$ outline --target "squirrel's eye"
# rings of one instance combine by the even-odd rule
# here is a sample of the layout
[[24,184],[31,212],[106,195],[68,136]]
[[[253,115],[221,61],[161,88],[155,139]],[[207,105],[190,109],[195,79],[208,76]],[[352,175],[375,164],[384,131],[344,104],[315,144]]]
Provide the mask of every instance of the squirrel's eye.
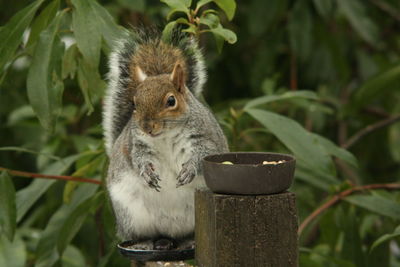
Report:
[[168,97],[166,105],[168,107],[174,107],[176,103],[175,97],[171,95],[171,96]]

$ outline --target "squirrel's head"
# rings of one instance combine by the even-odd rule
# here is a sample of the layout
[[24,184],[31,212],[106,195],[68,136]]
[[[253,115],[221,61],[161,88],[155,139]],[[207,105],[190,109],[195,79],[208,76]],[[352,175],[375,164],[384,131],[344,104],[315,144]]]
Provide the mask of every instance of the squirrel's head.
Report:
[[137,86],[135,87],[132,100],[134,105],[133,118],[140,127],[143,132],[153,137],[159,135],[165,131],[174,127],[185,119],[183,116],[187,108],[186,101],[188,90],[185,84],[186,75],[182,66],[179,62],[175,64],[172,73],[153,76],[147,76],[145,72],[137,65],[134,69],[134,74]]

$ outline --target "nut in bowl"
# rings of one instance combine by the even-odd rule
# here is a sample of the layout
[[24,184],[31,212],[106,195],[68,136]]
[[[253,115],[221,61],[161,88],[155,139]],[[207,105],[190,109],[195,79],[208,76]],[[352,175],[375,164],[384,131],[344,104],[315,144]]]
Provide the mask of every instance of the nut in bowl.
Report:
[[289,188],[293,180],[296,160],[292,155],[263,152],[232,152],[230,153],[219,154],[207,156],[203,160],[203,168],[205,181],[208,188],[215,193],[250,195],[273,194],[283,192]]

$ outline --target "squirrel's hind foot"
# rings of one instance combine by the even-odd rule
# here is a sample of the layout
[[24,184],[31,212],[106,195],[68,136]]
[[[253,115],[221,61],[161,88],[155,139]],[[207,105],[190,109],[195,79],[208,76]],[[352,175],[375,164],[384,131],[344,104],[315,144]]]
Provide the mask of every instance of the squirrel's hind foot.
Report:
[[182,250],[194,249],[195,247],[195,240],[191,239],[185,239],[178,243],[177,248],[177,249]]
[[154,244],[152,240],[144,240],[146,241],[141,241],[134,244],[130,246],[131,249],[138,250],[153,250],[154,248]]
[[159,250],[170,250],[176,247],[174,241],[170,239],[164,238],[160,239],[159,239],[154,242],[154,249]]

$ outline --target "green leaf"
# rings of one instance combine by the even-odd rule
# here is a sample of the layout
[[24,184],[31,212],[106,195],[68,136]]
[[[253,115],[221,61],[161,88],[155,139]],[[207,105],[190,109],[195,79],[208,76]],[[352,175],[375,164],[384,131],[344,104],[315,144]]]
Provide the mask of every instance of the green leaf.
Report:
[[21,267],[26,266],[27,254],[27,249],[24,242],[17,232],[13,242],[10,242],[5,235],[0,235],[0,266],[9,267]]
[[209,13],[201,17],[200,18],[200,24],[207,25],[210,29],[215,28],[217,28],[220,23],[219,17],[216,15],[212,13]]
[[201,15],[202,16],[204,16],[208,14],[213,14],[217,15],[219,14],[218,11],[217,11],[213,9],[208,9],[204,11],[203,11]]
[[[16,194],[17,218],[17,222],[20,222],[21,220],[27,212],[36,202],[57,180],[35,179],[30,185],[20,190]],[[65,173],[75,161],[87,155],[89,153],[81,153],[83,154],[74,155],[67,157],[48,166],[48,168],[42,173],[47,174],[60,175]]]
[[332,11],[333,9],[334,4],[333,0],[313,0],[313,3],[317,11],[321,17],[325,19],[329,19]]
[[246,112],[261,123],[265,127],[288,148],[293,152],[296,157],[297,161],[317,173],[328,175],[332,172],[333,168],[332,160],[328,153],[323,148],[316,138],[295,121],[291,119],[281,115],[266,111],[257,109],[246,109]]
[[71,200],[71,196],[74,191],[80,183],[75,181],[69,181],[67,182],[66,182],[63,193],[63,202],[65,203],[69,203]]
[[61,59],[64,48],[63,44],[56,36],[61,19],[66,12],[61,12],[48,28],[40,34],[40,37],[33,56],[31,66],[28,73],[27,83],[28,97],[31,105],[43,127],[47,130],[53,131],[57,119],[61,112],[62,100],[63,84],[61,80]]
[[218,53],[221,54],[222,52],[223,47],[225,42],[225,39],[221,36],[217,34],[213,33],[213,34],[215,41]]
[[288,28],[289,34],[289,38],[290,46],[295,55],[296,55],[303,61],[307,60],[311,53],[312,49],[312,17],[308,3],[308,1],[302,0],[296,2],[289,16]]
[[191,4],[191,0],[159,0],[162,2],[166,4],[170,7],[176,9],[182,9],[186,8],[187,9],[189,8]]
[[171,20],[172,16],[176,13],[178,12],[182,12],[188,15],[186,16],[189,16],[189,13],[185,13],[187,12],[186,10],[178,9],[171,9],[167,15],[167,21]]
[[37,18],[36,17],[33,23],[32,22],[31,30],[28,41],[26,46],[29,48],[37,42],[39,38],[40,33],[47,27],[54,18],[56,15],[60,5],[60,0],[53,0],[40,14]]
[[[109,262],[113,255],[116,251],[117,250],[109,249],[108,251],[103,257],[99,259],[99,263],[98,263],[97,267],[105,267],[109,266]],[[111,249],[112,247],[116,247],[118,243],[119,242],[115,241],[110,244]]]
[[109,52],[111,47],[113,47],[115,42],[125,36],[126,32],[121,26],[117,25],[114,19],[106,9],[96,1],[90,0],[91,7],[93,18],[96,22],[98,28],[102,35],[102,39],[105,41],[106,47],[105,52]]
[[390,217],[397,220],[400,220],[400,203],[378,195],[356,195],[352,196],[349,196],[344,199],[351,203],[381,215]]
[[145,0],[117,0],[119,4],[123,7],[128,8],[131,10],[135,11],[144,12],[145,8]]
[[174,29],[177,24],[177,22],[175,21],[171,21],[165,26],[163,31],[162,34],[162,40],[166,43],[170,43],[172,39],[172,34]]
[[100,54],[100,50],[102,46],[102,39],[105,43],[104,52],[109,52],[114,42],[121,38],[126,33],[117,26],[109,13],[100,5],[96,1],[90,0],[85,1],[71,0],[76,9],[73,11],[73,19],[74,33],[77,41],[77,45],[83,56],[83,60],[78,61],[78,81],[84,97],[87,109],[89,114],[94,111],[93,104],[100,100],[100,96],[103,96],[103,91],[106,86],[105,82],[101,78],[98,69]]
[[175,19],[176,23],[181,24],[187,25],[190,26],[191,25],[187,19],[185,18],[178,18],[176,21]]
[[354,155],[348,151],[338,146],[330,140],[322,136],[313,133],[313,137],[318,139],[318,141],[329,155],[334,156],[338,158],[343,160],[351,165],[356,168],[358,167],[358,162]]
[[366,4],[357,0],[336,0],[339,8],[356,32],[367,42],[372,46],[376,46],[378,42],[379,35],[378,34],[378,28],[370,18],[368,17],[366,9]]
[[11,241],[13,240],[16,227],[16,218],[15,189],[12,181],[10,177],[7,172],[3,171],[0,174],[0,232],[3,234]]
[[78,48],[82,53],[86,62],[94,69],[97,69],[100,57],[100,51],[102,47],[102,40],[104,39],[106,45],[104,50],[108,53],[115,42],[122,37],[125,32],[122,28],[117,25],[112,17],[105,8],[95,1],[91,0],[82,1],[78,0],[71,0],[71,1],[75,8],[73,12],[72,23],[74,29],[74,33],[77,43]]
[[79,52],[76,44],[72,44],[66,51],[63,58],[62,67],[62,79],[65,79],[69,77],[72,79],[74,79],[78,64],[78,58]]
[[62,140],[60,138],[54,137],[45,144],[41,149],[37,158],[36,159],[36,165],[39,172],[42,172],[52,161],[53,160],[61,161],[62,159],[58,157],[54,156],[53,157],[54,153],[57,153],[57,150],[61,148],[61,144]]
[[329,192],[329,190],[333,184],[338,184],[338,181],[333,178],[332,177],[332,176],[327,175],[324,173],[317,173],[313,170],[305,166],[306,164],[299,162],[301,163],[297,164],[296,163],[295,178],[301,180],[309,184],[326,192]]
[[182,32],[186,32],[194,34],[196,34],[196,29],[197,29],[195,25],[193,24],[189,24],[191,25],[187,25],[190,27],[184,29],[183,31],[182,29]]
[[398,64],[388,69],[365,82],[362,87],[357,90],[355,95],[356,107],[360,107],[365,105],[377,98],[385,96],[387,91],[392,90],[396,88],[400,81],[400,64]]
[[20,222],[21,220],[27,212],[37,201],[50,187],[52,185],[57,181],[55,180],[39,179],[35,179],[30,185],[18,191],[16,195],[17,215],[17,222]]
[[378,238],[372,245],[370,249],[370,251],[372,251],[377,247],[386,242],[392,239],[400,236],[400,225],[398,226],[397,226],[393,232],[394,233],[389,234],[385,234]]
[[90,64],[84,60],[79,60],[78,69],[77,76],[78,74],[78,82],[81,90],[84,96],[85,102],[88,109],[88,114],[90,114],[94,111],[93,104],[97,102],[103,94],[104,90],[105,90],[106,86],[105,82],[101,79],[100,75],[97,70],[97,68],[95,68]]
[[92,0],[83,1],[77,0],[71,0],[71,1],[75,8],[72,14],[72,24],[78,48],[82,53],[85,60],[89,64],[93,66],[93,68],[97,68],[99,64],[101,45],[101,31],[98,25],[99,21],[93,12],[92,5]]
[[57,243],[57,248],[59,253],[62,254],[63,252],[82,226],[86,218],[89,214],[89,211],[97,208],[101,200],[102,193],[100,193],[84,201],[77,206],[69,215],[63,223],[62,227],[61,227]]
[[308,253],[310,254],[308,259],[303,257],[300,258],[300,266],[313,267],[331,266],[344,267],[356,267],[355,264],[346,260],[340,259],[331,256],[332,252],[327,244],[318,244],[312,249],[301,247],[299,249],[301,256],[305,256],[304,253]]
[[13,58],[14,54],[22,40],[23,33],[30,23],[37,10],[40,6],[44,0],[37,0],[13,16],[10,20],[5,26],[0,28],[0,56],[0,73],[4,72],[4,66]]
[[87,266],[87,263],[83,254],[79,249],[74,246],[70,245],[65,249],[61,259],[62,267],[78,267]]
[[[187,1],[188,0],[159,0],[162,2],[166,4],[172,9],[169,13],[167,17],[168,21],[174,12],[182,12],[188,15],[189,17],[190,11],[189,13],[189,8],[191,0]],[[189,6],[188,4],[189,2]]]
[[354,206],[347,209],[340,207],[338,208],[335,213],[337,223],[337,227],[343,232],[343,241],[341,246],[336,250],[341,254],[341,258],[345,259],[351,262],[355,263],[356,266],[366,266],[365,261],[366,256],[362,248],[363,245],[360,237],[360,233],[358,228],[360,224],[360,218],[356,214]]
[[206,30],[203,31],[207,32],[212,32],[212,33],[221,37],[229,43],[232,44],[234,44],[237,40],[236,34],[233,31],[223,28],[221,24],[220,24],[215,28],[210,29]]
[[201,7],[213,1],[214,0],[201,0],[197,2],[196,6],[196,10],[200,9]]
[[59,259],[60,255],[57,249],[58,238],[65,223],[79,205],[84,202],[88,199],[93,196],[99,185],[87,184],[82,184],[74,193],[74,195],[70,204],[64,204],[53,214],[41,236],[41,237],[37,246],[36,253],[37,257],[35,267],[50,267],[54,265]]
[[227,16],[228,20],[232,20],[234,16],[236,9],[236,4],[235,0],[213,0],[225,13]]
[[31,106],[29,105],[24,105],[19,107],[14,110],[8,115],[7,126],[16,126],[18,123],[27,119],[34,118],[35,116],[34,112]]
[[[105,161],[105,155],[101,154],[86,164],[85,164],[75,171],[72,175],[72,176],[77,177],[90,177],[94,176],[97,171],[104,165]],[[74,191],[78,185],[80,183],[73,181],[68,181],[65,186],[63,195],[63,199],[65,203],[69,203],[71,198],[71,196]]]
[[318,97],[314,92],[305,90],[300,90],[296,91],[289,91],[284,93],[280,95],[269,95],[256,98],[250,101],[244,106],[244,110],[272,102],[290,99],[297,98],[309,99],[316,100],[318,99]]
[[60,160],[62,159],[58,157],[48,153],[44,153],[28,149],[20,147],[0,147],[0,151],[12,151],[28,153],[37,155],[41,155],[49,158],[55,160]]

